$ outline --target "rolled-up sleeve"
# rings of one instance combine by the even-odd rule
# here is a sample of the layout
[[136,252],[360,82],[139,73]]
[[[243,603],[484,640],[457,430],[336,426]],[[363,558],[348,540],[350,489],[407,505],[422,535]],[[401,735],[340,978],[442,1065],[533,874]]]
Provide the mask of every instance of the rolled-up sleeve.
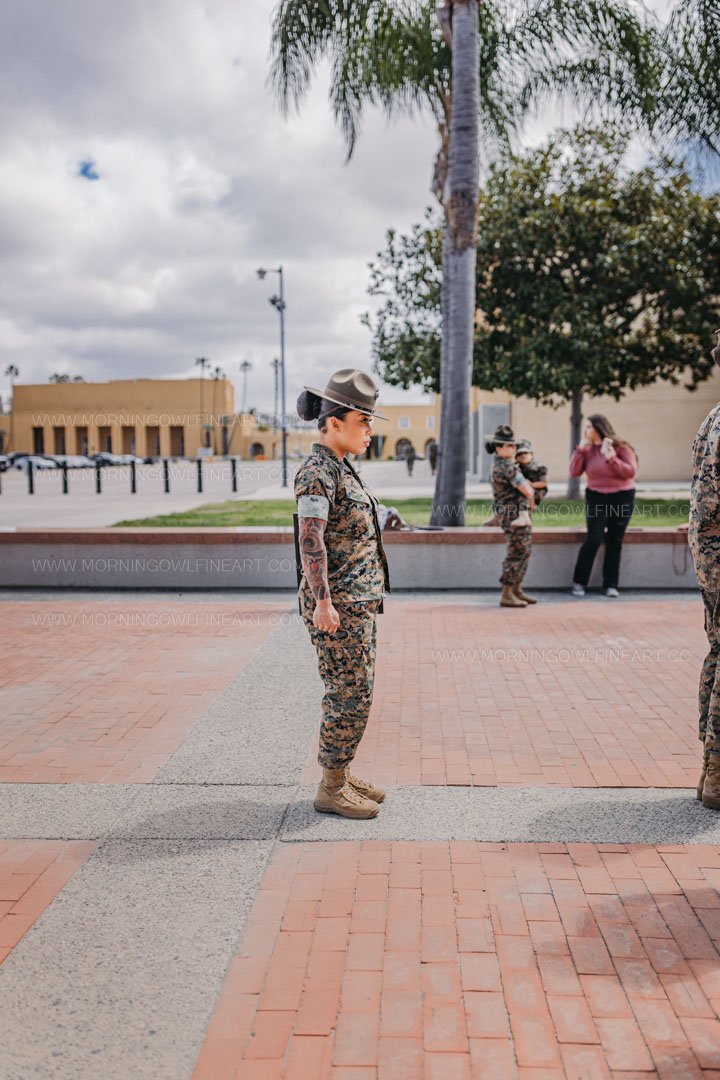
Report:
[[335,480],[330,471],[317,466],[313,463],[300,469],[296,475],[294,487],[295,496],[297,500],[299,517],[314,517],[327,521],[335,496]]
[[330,502],[327,497],[323,495],[309,494],[298,496],[298,515],[301,517],[313,517],[325,520],[328,520]]

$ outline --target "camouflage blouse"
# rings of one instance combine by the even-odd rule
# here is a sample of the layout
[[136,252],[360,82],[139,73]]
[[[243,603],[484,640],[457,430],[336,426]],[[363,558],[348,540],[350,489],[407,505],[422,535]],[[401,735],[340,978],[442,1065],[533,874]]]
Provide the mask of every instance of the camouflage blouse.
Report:
[[[332,603],[348,603],[379,599],[389,590],[389,573],[378,520],[378,501],[369,491],[351,464],[321,443],[314,443],[310,455],[299,469],[295,477],[294,490],[300,517],[316,517],[327,521],[324,535],[328,566],[328,581]],[[301,591],[309,588],[304,573],[300,585]]]
[[525,498],[518,489],[520,485],[525,483],[525,478],[519,466],[514,459],[502,458],[495,454],[491,472],[491,481],[494,505],[496,512],[498,507],[517,506],[520,500]]
[[694,440],[692,450],[692,478],[691,482],[689,540],[699,584],[706,590],[717,590],[720,577],[720,404],[704,420]]

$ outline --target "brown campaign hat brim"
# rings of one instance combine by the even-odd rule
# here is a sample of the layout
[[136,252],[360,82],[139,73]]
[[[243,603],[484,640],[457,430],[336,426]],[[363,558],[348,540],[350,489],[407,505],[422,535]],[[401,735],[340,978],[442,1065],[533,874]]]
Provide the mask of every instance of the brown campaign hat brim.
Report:
[[332,395],[323,390],[304,385],[304,389],[325,400],[330,401],[335,404],[385,420],[390,419],[369,408],[347,398],[343,398],[343,395],[338,394]]

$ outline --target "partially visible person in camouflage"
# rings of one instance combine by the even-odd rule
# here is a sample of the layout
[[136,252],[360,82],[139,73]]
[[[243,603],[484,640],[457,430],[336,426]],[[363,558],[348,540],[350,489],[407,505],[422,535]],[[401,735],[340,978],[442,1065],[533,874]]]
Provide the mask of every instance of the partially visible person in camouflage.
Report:
[[[536,509],[548,491],[548,469],[534,460],[534,453],[532,445],[529,440],[523,439],[518,444],[516,450],[516,460],[524,477],[529,481],[533,489]],[[530,509],[526,504],[525,509]]]
[[294,488],[298,504],[299,542],[303,572],[299,590],[300,610],[318,657],[318,670],[325,687],[318,760],[324,772],[314,803],[315,810],[353,818],[376,817],[384,791],[349,774],[349,768],[366,727],[373,698],[376,644],[376,617],[383,609],[383,596],[389,589],[389,572],[381,536],[377,502],[349,461],[350,453],[360,454],[369,446],[377,389],[371,377],[353,368],[336,371],[323,391],[307,387],[297,400],[297,412],[303,420],[317,419],[322,441],[313,444],[311,454],[296,473]]
[[[699,687],[699,737],[703,744],[703,767],[696,795],[708,807],[720,811],[720,507],[720,403],[703,420],[694,440],[692,450],[692,473],[688,538],[704,607],[704,625],[710,647],[702,668]],[[717,344],[711,355],[720,368],[720,330]]]
[[493,493],[493,509],[505,534],[507,546],[500,582],[503,587],[500,600],[500,607],[524,607],[537,602],[535,598],[528,596],[522,589],[522,582],[527,571],[530,556],[532,531],[529,525],[515,526],[523,500],[529,508],[534,506],[534,493],[531,484],[523,475],[515,459],[517,441],[510,426],[500,425],[492,438],[485,443],[486,451],[495,455],[491,473],[491,481]]

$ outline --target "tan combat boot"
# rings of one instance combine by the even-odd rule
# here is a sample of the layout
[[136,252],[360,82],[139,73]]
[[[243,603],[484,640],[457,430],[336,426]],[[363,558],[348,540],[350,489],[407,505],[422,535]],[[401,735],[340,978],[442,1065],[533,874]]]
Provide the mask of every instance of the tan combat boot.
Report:
[[500,601],[500,607],[512,607],[523,608],[527,606],[527,603],[523,600],[516,596],[511,585],[504,585],[502,591]]
[[368,782],[350,775],[349,766],[344,769],[345,775],[345,782],[355,790],[360,795],[378,804],[384,801],[385,795],[384,790],[379,788]]
[[515,596],[524,601],[527,605],[535,604],[538,602],[536,598],[529,596],[523,591],[521,583],[518,583],[512,587]]
[[333,813],[347,818],[358,819],[365,819],[374,818],[379,813],[379,804],[359,794],[345,779],[345,768],[334,769],[323,768],[323,778],[319,785],[314,803],[314,808],[317,812],[326,813]]
[[704,806],[716,810],[720,810],[720,753],[716,751],[713,744],[706,747],[708,759],[702,793],[702,802]]

